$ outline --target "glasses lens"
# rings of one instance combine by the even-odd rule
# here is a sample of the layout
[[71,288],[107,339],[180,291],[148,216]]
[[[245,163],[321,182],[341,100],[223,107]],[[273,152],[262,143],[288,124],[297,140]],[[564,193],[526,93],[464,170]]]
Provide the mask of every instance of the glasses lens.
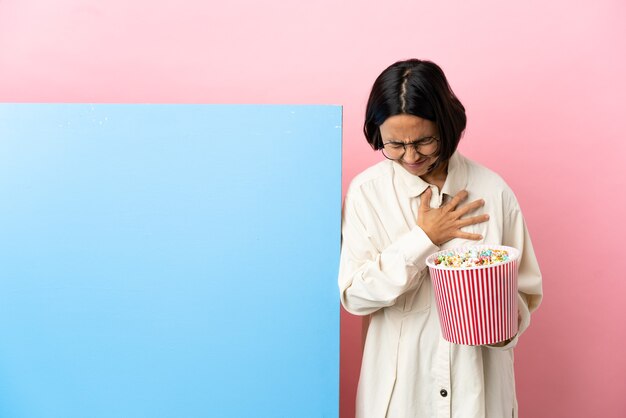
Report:
[[395,143],[388,143],[384,145],[384,146],[382,151],[385,157],[389,159],[398,159],[402,157],[405,151],[403,144]]
[[432,144],[436,142],[438,138],[434,137],[429,137],[423,139],[418,142],[414,143],[414,145],[418,147],[421,146],[427,146]]
[[422,140],[418,142],[413,143],[413,150],[419,155],[427,157],[432,155],[436,153],[438,143],[436,137],[429,137]]

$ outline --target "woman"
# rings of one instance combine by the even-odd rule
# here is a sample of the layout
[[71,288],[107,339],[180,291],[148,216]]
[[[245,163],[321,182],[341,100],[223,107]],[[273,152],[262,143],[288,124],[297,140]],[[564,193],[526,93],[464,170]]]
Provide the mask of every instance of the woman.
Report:
[[[375,150],[381,150],[386,159],[355,176],[345,197],[339,282],[342,303],[345,309],[355,315],[371,315],[364,352],[357,397],[356,418],[416,418],[421,417],[492,418],[517,417],[512,350],[530,322],[530,315],[538,306],[542,297],[541,276],[519,205],[512,191],[498,175],[459,154],[456,149],[466,125],[465,109],[450,88],[442,70],[432,62],[413,59],[392,64],[375,80],[367,105],[364,132],[367,140]],[[429,274],[425,264],[426,257],[435,251],[475,243],[512,246],[521,251],[518,281],[519,333],[510,340],[488,346],[466,346],[449,343],[442,338]]]

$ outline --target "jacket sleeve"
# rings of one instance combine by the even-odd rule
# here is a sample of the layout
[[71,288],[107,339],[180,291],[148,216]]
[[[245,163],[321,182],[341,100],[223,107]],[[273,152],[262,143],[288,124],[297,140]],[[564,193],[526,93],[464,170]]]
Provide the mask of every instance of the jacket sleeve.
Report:
[[509,216],[505,218],[504,224],[502,245],[513,247],[520,251],[520,255],[518,275],[518,332],[514,338],[505,345],[496,349],[509,349],[515,347],[519,337],[529,326],[532,312],[536,310],[540,304],[542,299],[542,277],[525,222],[519,206],[509,211]]
[[362,220],[373,216],[365,212],[370,210],[361,195],[351,195],[349,191],[344,203],[342,226],[342,241],[339,271],[339,285],[342,304],[347,311],[356,315],[367,315],[381,308],[393,305],[399,296],[420,286],[422,280],[426,257],[439,249],[417,225],[384,249],[378,249],[374,243],[380,240],[373,240],[376,231],[369,230]]

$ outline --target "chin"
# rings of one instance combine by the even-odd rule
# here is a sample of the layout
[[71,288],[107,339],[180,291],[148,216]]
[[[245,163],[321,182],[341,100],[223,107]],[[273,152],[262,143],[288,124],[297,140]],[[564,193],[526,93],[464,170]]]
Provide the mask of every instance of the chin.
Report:
[[417,176],[421,176],[427,174],[429,170],[429,168],[432,164],[430,161],[426,160],[422,163],[418,164],[413,164],[401,163],[401,164],[405,170],[406,170],[410,173]]

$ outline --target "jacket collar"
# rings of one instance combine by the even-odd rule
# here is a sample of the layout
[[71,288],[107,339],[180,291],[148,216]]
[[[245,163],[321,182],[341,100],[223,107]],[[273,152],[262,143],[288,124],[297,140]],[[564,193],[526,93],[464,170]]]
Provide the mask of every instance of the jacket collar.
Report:
[[[448,165],[448,173],[441,193],[453,196],[466,187],[467,183],[467,166],[464,158],[456,151],[449,160]],[[416,197],[420,195],[431,185],[423,180],[418,176],[411,174],[398,163],[393,162],[392,166],[395,174],[406,187],[410,197]]]

